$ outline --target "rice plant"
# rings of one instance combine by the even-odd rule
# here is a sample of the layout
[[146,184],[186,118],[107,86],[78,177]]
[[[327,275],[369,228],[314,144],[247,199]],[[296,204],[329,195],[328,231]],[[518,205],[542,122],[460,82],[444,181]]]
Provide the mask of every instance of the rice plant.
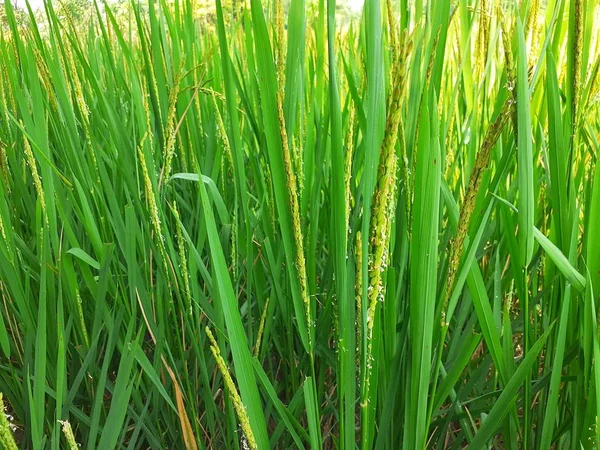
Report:
[[41,8],[5,1],[0,10],[0,403],[0,445],[7,449],[399,449],[596,449],[600,440],[600,163],[600,2],[596,0],[385,0],[366,0],[363,10],[353,12],[340,0],[207,1],[165,0],[106,2],[46,1]]

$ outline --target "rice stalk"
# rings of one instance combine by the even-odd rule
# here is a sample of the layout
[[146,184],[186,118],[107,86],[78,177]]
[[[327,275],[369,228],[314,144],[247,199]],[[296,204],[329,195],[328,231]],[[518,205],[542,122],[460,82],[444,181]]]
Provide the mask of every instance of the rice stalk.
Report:
[[[432,45],[432,50],[428,61],[428,65],[426,70],[425,81],[423,86],[427,87],[431,80],[431,76],[433,68],[437,46],[440,34],[440,29],[437,29]],[[417,138],[419,134],[421,119],[420,121],[423,105],[423,93],[421,93],[421,100],[419,101],[418,112],[416,116],[416,121],[417,125],[415,129],[413,144],[412,158],[411,161],[414,167],[417,157],[416,159],[418,147],[417,144]],[[414,185],[415,181],[414,177],[411,177],[411,186],[407,193],[414,194]],[[408,200],[411,204],[409,211],[412,207],[412,198],[408,196]],[[412,220],[409,224],[409,235],[411,234]]]
[[269,166],[266,166],[264,171],[265,181],[268,199],[267,201],[268,205],[269,215],[271,227],[271,232],[275,233],[276,228],[275,205],[275,198],[273,188],[272,175]]
[[348,123],[349,123],[348,131],[346,141],[345,168],[346,208],[346,224],[349,233],[351,231],[349,228],[349,223],[352,199],[351,185],[352,171],[352,164],[354,152],[354,126],[355,112],[354,107],[352,104],[349,109]]

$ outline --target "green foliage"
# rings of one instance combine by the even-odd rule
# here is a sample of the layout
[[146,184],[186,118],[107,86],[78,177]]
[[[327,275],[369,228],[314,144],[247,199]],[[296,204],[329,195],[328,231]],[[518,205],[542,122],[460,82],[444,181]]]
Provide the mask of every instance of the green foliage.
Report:
[[360,15],[335,0],[90,2],[49,2],[37,13],[5,2],[0,11],[0,403],[7,407],[0,423],[0,442],[8,448],[39,449],[130,449],[295,448],[360,450],[473,448],[594,449],[600,438],[600,343],[597,324],[600,298],[600,119],[599,0],[531,1],[498,5],[488,0],[428,1],[368,1]]

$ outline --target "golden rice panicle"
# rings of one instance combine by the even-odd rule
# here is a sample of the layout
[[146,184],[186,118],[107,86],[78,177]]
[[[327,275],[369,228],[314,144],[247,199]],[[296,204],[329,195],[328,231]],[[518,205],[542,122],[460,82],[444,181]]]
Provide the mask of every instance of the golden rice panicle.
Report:
[[518,132],[517,119],[516,100],[517,96],[516,85],[516,75],[510,39],[512,28],[512,16],[507,20],[503,20],[504,14],[499,5],[496,11],[499,18],[498,22],[500,23],[501,29],[502,44],[504,52],[505,69],[507,74],[507,88],[509,92],[509,98],[507,107],[509,111],[510,118],[513,124],[513,131],[516,143],[518,140]]
[[284,28],[283,5],[283,0],[275,0],[275,17],[276,37],[276,41],[275,45],[276,51],[277,80],[279,87],[277,94],[278,100],[282,105],[284,96],[283,87],[285,83],[284,45]]
[[453,171],[453,164],[455,160],[456,154],[451,141],[453,137],[456,123],[455,115],[451,115],[449,119],[448,131],[446,139],[446,145],[445,178],[451,181],[450,185],[454,185],[456,181],[455,179],[456,167]]
[[[145,122],[147,137],[151,142],[153,138],[152,125],[152,121],[150,115],[150,106],[148,101],[149,93],[144,93],[142,96],[142,104],[145,118]],[[151,149],[152,151],[152,155],[154,155],[154,149],[153,145]]]
[[19,450],[14,439],[11,428],[12,426],[9,421],[9,417],[6,412],[6,408],[3,401],[3,395],[4,394],[0,393],[0,445],[6,450]]
[[[150,76],[150,85],[149,89],[151,88],[155,94],[159,92],[158,85],[153,67],[151,67],[147,70]],[[145,54],[144,56],[144,60],[149,63],[149,62],[153,61],[152,55],[150,54],[150,50],[148,46],[142,46],[142,50],[143,50]],[[160,100],[157,94],[153,100],[156,102],[157,111],[161,111]],[[149,109],[146,110],[149,111]]]
[[[211,97],[217,120],[217,128],[218,134],[223,144],[225,154],[225,158],[221,158],[221,172],[222,174],[221,181],[224,185],[225,181],[225,174],[228,173],[229,175],[228,179],[232,181],[234,188],[234,192],[237,192],[237,184],[235,175],[233,172],[234,168],[233,157],[229,139],[226,130],[222,116],[216,100],[215,92],[211,90]],[[237,280],[237,259],[236,226],[233,226],[231,236],[231,263],[233,280]],[[237,225],[236,212],[235,207],[233,211],[232,223]],[[225,171],[225,159],[226,159],[228,168],[228,172]]]
[[76,295],[76,307],[77,311],[78,319],[80,323],[85,344],[89,348],[90,343],[87,328],[85,323],[81,296],[78,288],[75,289]]
[[579,100],[582,82],[581,79],[583,44],[584,33],[583,0],[574,0],[574,8],[575,20],[574,37],[572,44],[574,47],[574,67],[572,107],[571,105],[573,121],[573,135],[575,134],[578,126],[579,114]]
[[221,355],[219,347],[209,327],[205,327],[205,331],[210,341],[210,349],[216,362],[218,368],[223,378],[226,389],[227,389],[239,422],[246,439],[248,445],[250,449],[254,450],[258,449],[250,424],[249,418],[245,407],[235,385],[225,361]]
[[298,136],[296,136],[293,141],[292,148],[293,163],[297,176],[298,200],[301,204],[304,188],[304,174],[303,161],[301,147]]
[[[41,178],[38,172],[37,167],[30,143],[26,135],[23,134],[24,149],[27,163],[30,169],[31,174],[34,182],[34,186],[39,199],[46,224],[48,224],[48,219],[46,206],[44,193]],[[21,127],[23,127],[23,123],[21,120]]]
[[355,289],[356,311],[357,340],[357,344],[361,341],[363,332],[362,327],[362,291],[363,287],[362,280],[363,276],[362,265],[362,251],[361,232],[360,230],[356,232],[355,250],[356,270]]
[[308,343],[310,350],[312,347],[310,327],[312,323],[312,318],[310,302],[308,291],[306,269],[306,263],[304,251],[304,242],[301,226],[298,189],[298,185],[290,151],[283,108],[284,92],[284,84],[283,37],[283,14],[281,0],[276,0],[276,23],[278,39],[277,54],[277,61],[276,59],[278,77],[277,108],[284,165],[286,176],[286,181],[289,193],[290,207],[292,215],[292,225],[294,238],[296,249],[296,267],[297,267],[302,300],[305,306],[305,312],[308,329]]
[[388,23],[388,29],[389,45],[393,52],[393,55],[395,55],[395,50],[397,47],[397,39],[396,35],[397,31],[397,27],[392,2],[391,0],[386,0],[386,7]]
[[478,37],[477,35],[476,67],[477,71],[480,76],[483,74],[487,58],[487,53],[489,42],[489,14],[486,0],[481,0],[479,8]]
[[[211,90],[211,96],[214,109],[217,121],[217,128],[218,134],[223,144],[227,161],[231,170],[233,170],[233,159],[232,152],[229,139],[227,134],[222,115],[217,103],[216,98],[215,92]],[[236,182],[235,178],[232,173],[231,179],[232,179],[234,184]]]
[[178,69],[175,74],[174,78],[173,85],[169,92],[167,120],[163,132],[165,137],[164,162],[163,180],[168,180],[171,172],[172,164],[172,159],[173,161],[177,133],[175,120],[176,118],[176,109],[179,92],[179,87],[184,67],[185,58],[182,58]]
[[62,426],[62,430],[70,450],[79,450],[79,447],[75,439],[74,434],[72,430],[71,424],[67,421],[59,421],[59,422]]
[[481,11],[482,9],[482,23],[484,27],[483,34],[482,60],[482,66],[484,67],[487,62],[490,40],[490,36],[491,16],[487,0],[482,0]]
[[0,218],[0,235],[5,242],[7,241],[7,237],[5,227],[1,215]]
[[[535,55],[537,52],[537,47],[541,32],[539,25],[540,9],[540,0],[532,0],[529,13],[527,18],[526,31],[525,29],[526,36],[530,35],[530,55]],[[533,57],[529,62],[529,69],[531,70],[535,63]]]
[[270,300],[270,298],[267,298],[261,315],[257,337],[256,342],[254,348],[254,356],[257,357],[259,356],[261,343],[264,332],[264,328],[268,309]]
[[395,83],[392,88],[390,104],[383,141],[382,141],[376,185],[373,200],[373,208],[370,238],[371,253],[369,257],[369,286],[368,290],[369,308],[367,315],[367,333],[372,327],[372,321],[374,317],[374,311],[378,299],[383,299],[383,290],[381,276],[387,264],[387,248],[389,244],[389,232],[393,215],[388,215],[390,206],[394,202],[397,177],[397,158],[395,150],[401,121],[401,106],[405,81],[405,72],[404,61],[407,55],[406,50],[401,53],[396,48],[396,52],[401,56],[396,57],[391,78]]
[[70,69],[69,72],[70,75],[68,79],[73,83],[73,88],[75,92],[75,98],[76,104],[80,111],[82,115],[84,122],[84,127],[89,126],[89,108],[85,100],[83,93],[83,87],[77,71],[71,50],[70,46],[65,46],[65,51],[66,59]]
[[3,118],[8,124],[9,120],[9,111],[15,111],[14,103],[14,99],[12,90],[8,84],[5,88],[4,80],[8,80],[8,70],[5,63],[3,61],[0,65],[0,105],[2,108],[2,112]]
[[505,13],[498,4],[496,11],[496,13],[501,30],[502,43],[505,66],[507,73],[509,83],[513,83],[516,78],[514,63],[512,53],[511,42],[510,40],[512,28],[512,16],[509,14],[507,18]]
[[35,62],[36,63],[38,76],[45,91],[48,97],[49,102],[52,109],[57,110],[57,105],[56,98],[54,94],[54,90],[47,64],[39,49],[36,46],[33,50]]
[[147,132],[142,139],[138,148],[138,155],[143,174],[146,198],[148,205],[151,223],[153,231],[156,237],[159,250],[165,274],[169,274],[168,260],[165,248],[165,241],[162,232],[162,228],[159,213],[158,205],[152,183],[149,174],[143,149],[144,143],[148,136]]
[[236,208],[233,208],[232,217],[231,238],[231,252],[230,256],[232,272],[232,280],[235,284],[238,279],[238,269],[237,258],[238,260],[237,251],[237,215]]
[[462,254],[464,244],[468,231],[469,224],[475,207],[475,201],[481,182],[483,173],[489,164],[491,152],[499,137],[511,113],[510,100],[507,100],[504,105],[500,114],[494,123],[489,126],[480,149],[477,154],[474,166],[471,172],[468,188],[467,188],[460,211],[457,230],[455,237],[451,239],[450,245],[448,269],[445,291],[444,302],[442,310],[442,326],[446,326],[446,314],[450,297],[452,293]]
[[[412,209],[412,186],[406,142],[404,124],[400,117],[397,130],[398,134],[397,138],[400,148],[400,171],[402,187],[405,195],[405,212],[410,236],[410,228]],[[397,85],[400,90],[399,95],[400,102],[405,94],[407,83],[407,71],[409,55],[412,49],[412,40],[405,31],[401,38],[399,54],[401,59],[398,63],[396,71],[396,75],[398,79]],[[401,104],[398,106],[401,108]]]
[[4,185],[9,195],[11,191],[10,178],[10,171],[8,163],[8,158],[7,154],[6,145],[0,139],[0,170],[2,177],[4,181]]
[[[72,58],[71,52],[69,46],[65,46],[64,51],[64,55],[60,59],[60,67],[62,71],[65,80],[69,80],[71,77],[69,76],[72,66],[71,62]],[[72,98],[72,90],[71,83],[67,82],[66,81],[65,85],[69,98]],[[66,35],[63,35],[65,40],[67,39]]]
[[185,298],[186,298],[188,313],[192,315],[192,302],[187,259],[187,256],[185,248],[185,242],[179,213],[176,202],[174,202],[172,210],[174,216],[176,220],[176,233],[179,257],[180,261],[181,275],[183,279]]
[[398,47],[395,51],[399,55],[394,58],[393,72],[390,78],[395,83],[392,87],[386,126],[380,152],[380,162],[378,168],[376,187],[373,195],[372,218],[369,240],[370,248],[368,267],[369,285],[367,289],[368,308],[367,313],[366,329],[367,349],[366,347],[367,370],[361,403],[361,407],[366,407],[366,396],[369,391],[372,351],[373,329],[377,306],[378,302],[384,300],[383,276],[388,264],[391,227],[394,215],[389,213],[394,209],[397,178],[397,158],[395,148],[400,128],[404,79],[403,75],[406,52],[400,53]]
[[138,147],[138,155],[144,179],[145,192],[149,206],[149,211],[152,225],[161,246],[164,245],[164,238],[162,234],[161,222],[160,220],[158,206],[146,162],[145,153],[144,155],[143,147],[148,135],[145,134]]
[[93,166],[98,176],[98,182],[99,180],[99,171],[94,147],[92,143],[89,116],[90,112],[83,93],[83,87],[77,71],[75,65],[70,46],[65,46],[65,52],[68,64],[70,68],[69,73],[70,75],[68,79],[72,80],[76,105],[80,112],[84,134],[88,148],[88,152],[91,157]]

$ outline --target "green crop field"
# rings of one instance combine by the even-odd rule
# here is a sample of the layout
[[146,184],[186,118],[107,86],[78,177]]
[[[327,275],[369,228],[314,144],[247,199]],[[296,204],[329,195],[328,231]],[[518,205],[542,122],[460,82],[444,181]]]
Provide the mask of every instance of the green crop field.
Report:
[[600,0],[370,0],[358,11],[333,0],[124,0],[118,1],[56,0],[35,6],[7,1],[0,8],[0,409],[0,447],[12,449],[322,449],[365,450],[484,449],[597,450],[600,435]]

